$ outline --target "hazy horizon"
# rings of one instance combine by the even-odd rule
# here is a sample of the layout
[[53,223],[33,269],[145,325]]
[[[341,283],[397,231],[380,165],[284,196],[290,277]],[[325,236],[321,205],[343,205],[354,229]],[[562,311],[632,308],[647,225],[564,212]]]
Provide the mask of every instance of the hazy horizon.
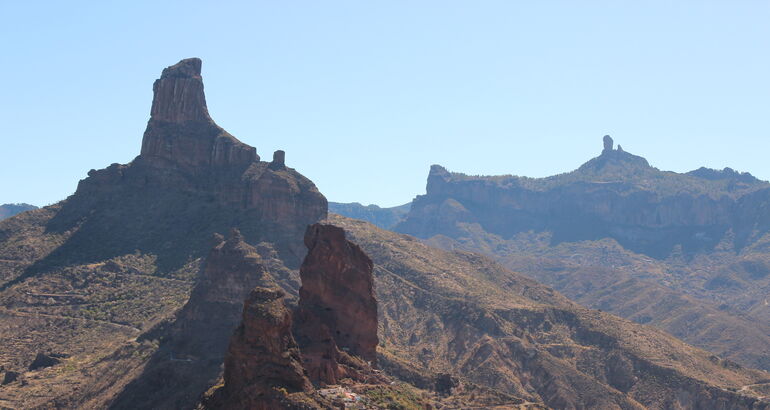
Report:
[[0,118],[4,122],[1,203],[51,204],[69,196],[89,170],[131,161],[138,154],[152,99],[152,84],[163,68],[187,57],[202,57],[208,107],[214,121],[269,160],[275,149],[286,150],[286,163],[308,177],[330,201],[395,206],[423,193],[430,164],[441,164],[451,171],[486,175],[509,174],[540,177],[571,171],[601,152],[601,136],[609,134],[627,151],[647,158],[653,167],[683,173],[703,166],[719,169],[729,167],[769,181],[770,93],[770,2],[654,2],[639,4],[551,2],[535,4],[396,1],[384,3],[231,3],[220,5],[186,2],[137,2],[127,6],[82,2],[36,6],[24,3],[0,3],[5,62],[0,67],[6,91],[0,95]]

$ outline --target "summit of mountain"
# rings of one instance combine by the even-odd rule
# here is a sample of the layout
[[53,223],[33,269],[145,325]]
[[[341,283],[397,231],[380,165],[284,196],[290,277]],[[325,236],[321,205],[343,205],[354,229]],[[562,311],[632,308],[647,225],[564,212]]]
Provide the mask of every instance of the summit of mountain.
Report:
[[[0,347],[0,364],[14,373],[27,368],[38,352],[66,353],[70,361],[85,360],[95,366],[103,365],[92,360],[114,353],[117,345],[141,335],[146,353],[153,351],[147,335],[166,335],[167,328],[198,282],[206,282],[206,271],[200,272],[200,263],[210,252],[212,235],[238,229],[240,242],[253,245],[276,282],[290,290],[287,296],[296,298],[299,279],[298,270],[306,252],[303,240],[306,227],[326,217],[328,203],[312,182],[289,165],[284,151],[276,151],[272,161],[261,161],[255,148],[243,143],[217,125],[208,113],[201,74],[202,61],[193,57],[166,68],[153,85],[153,100],[139,155],[127,164],[113,164],[102,170],[92,170],[78,184],[76,192],[61,202],[0,221],[0,325],[8,338]],[[223,284],[200,295],[213,307],[218,296],[238,293],[232,327],[236,327],[241,305],[253,285],[245,282],[241,294]],[[120,389],[123,372],[142,372],[144,364],[138,367],[126,366],[103,380],[117,383],[109,388]],[[80,385],[82,381],[75,379],[57,384],[54,390],[39,397],[55,396],[58,390]],[[15,405],[28,406],[35,395],[19,394]],[[222,242],[221,252],[238,252],[235,242]],[[192,319],[196,312],[183,313]],[[230,335],[224,334],[224,348]]]

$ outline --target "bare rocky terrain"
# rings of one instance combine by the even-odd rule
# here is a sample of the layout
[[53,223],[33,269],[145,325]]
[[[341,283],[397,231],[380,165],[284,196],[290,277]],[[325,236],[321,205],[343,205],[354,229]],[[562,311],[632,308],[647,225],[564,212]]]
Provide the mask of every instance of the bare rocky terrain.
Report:
[[[770,409],[767,392],[770,375],[686,343],[654,327],[581,306],[555,290],[505,266],[549,266],[555,246],[590,245],[602,237],[560,242],[518,251],[511,237],[499,244],[510,253],[494,254],[479,245],[472,253],[463,248],[464,218],[440,234],[415,233],[423,239],[381,229],[367,222],[328,214],[326,199],[306,177],[286,165],[286,153],[276,150],[271,161],[262,161],[256,151],[216,125],[207,112],[199,59],[187,59],[165,69],[153,86],[154,98],[140,153],[132,162],[90,171],[72,196],[54,205],[16,215],[0,222],[0,381],[0,407],[15,408],[213,409],[218,408],[291,408],[300,409],[352,407],[410,409],[435,408],[691,408]],[[730,201],[762,194],[762,184],[741,175]],[[644,243],[627,252],[628,263],[663,263],[656,245],[648,256]],[[402,224],[443,229],[444,218],[421,224],[418,200]],[[686,178],[704,179],[703,192],[728,183],[708,172]],[[451,202],[435,215],[470,215]],[[686,245],[680,255],[702,255],[703,245]],[[441,186],[452,178],[438,168],[431,178]],[[761,265],[742,264],[747,275],[758,275]],[[610,239],[623,244],[635,228]],[[647,322],[659,326],[662,314]],[[490,232],[479,234],[489,245]],[[625,161],[624,153],[607,154]],[[759,358],[762,350],[745,350]],[[745,246],[761,246],[753,238]],[[480,253],[496,255],[502,263]]]
[[490,255],[506,266],[551,286],[585,306],[611,312],[641,323],[654,325],[686,341],[748,366],[770,370],[770,309],[767,298],[770,287],[769,215],[770,203],[770,184],[728,168],[721,171],[702,169],[683,174],[657,170],[645,160],[615,147],[608,136],[602,154],[572,172],[541,179],[511,176],[467,176],[433,165],[428,180],[426,195],[417,196],[406,219],[393,229],[418,236],[433,245],[449,249],[464,249]]

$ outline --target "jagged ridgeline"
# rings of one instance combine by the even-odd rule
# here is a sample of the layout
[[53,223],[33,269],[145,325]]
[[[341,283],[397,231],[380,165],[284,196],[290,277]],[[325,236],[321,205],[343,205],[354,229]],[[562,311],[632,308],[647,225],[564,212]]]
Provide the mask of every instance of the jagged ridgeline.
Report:
[[[286,165],[283,151],[276,152],[271,162],[260,161],[256,151],[214,124],[206,108],[199,59],[187,59],[165,69],[154,85],[154,99],[140,155],[130,163],[90,172],[73,195],[55,206],[29,211],[0,222],[0,312],[2,381],[0,406],[14,408],[220,409],[337,408],[345,402],[375,408],[699,408],[752,409],[769,408],[762,400],[770,376],[690,346],[658,330],[576,305],[555,291],[475,253],[441,250],[412,237],[383,230],[361,221],[327,215],[327,202],[310,181]],[[625,153],[609,149],[607,166],[629,160]],[[439,189],[448,173],[436,168]]]

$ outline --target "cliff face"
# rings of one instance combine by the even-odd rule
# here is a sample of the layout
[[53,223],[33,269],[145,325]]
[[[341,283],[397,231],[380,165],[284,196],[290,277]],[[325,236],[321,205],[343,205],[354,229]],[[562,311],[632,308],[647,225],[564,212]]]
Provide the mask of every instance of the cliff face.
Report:
[[364,366],[349,356],[354,356],[370,363],[376,363],[377,329],[377,304],[373,290],[372,262],[358,246],[345,239],[345,232],[340,228],[330,225],[316,224],[308,227],[305,237],[308,253],[300,269],[302,284],[296,318],[296,333],[302,350],[304,365],[313,381],[325,384],[335,384],[344,377],[357,378],[355,369]]
[[303,367],[299,350],[292,333],[292,315],[284,303],[284,292],[274,288],[255,287],[249,295],[244,304],[241,324],[234,333],[230,342],[224,367],[224,384],[218,408],[237,409],[270,409],[287,407],[287,395],[281,394],[279,388],[290,393],[312,393],[313,387],[306,375]]
[[208,166],[219,166],[243,168],[259,159],[255,149],[239,141],[216,125],[208,113],[201,74],[201,60],[196,58],[183,60],[163,70],[161,77],[153,85],[154,97],[151,109],[151,117],[143,138],[141,155],[148,160],[158,162],[165,160],[174,165],[192,170]]
[[302,284],[300,289],[299,310],[304,318],[304,323],[318,324],[327,329],[337,346],[347,352],[370,362],[376,362],[377,330],[377,303],[373,292],[372,262],[366,254],[355,244],[346,239],[344,230],[332,225],[314,224],[308,228],[305,238],[308,253],[300,269]]
[[612,147],[609,139],[601,155],[591,160],[573,172],[540,179],[509,176],[489,177],[474,177],[449,172],[438,165],[431,166],[425,195],[417,196],[406,220],[397,226],[396,230],[426,238],[438,234],[457,236],[456,223],[479,224],[485,231],[507,239],[519,233],[531,231],[552,233],[554,243],[612,238],[631,250],[658,258],[665,258],[679,245],[687,254],[712,249],[730,228],[745,236],[759,222],[742,219],[741,204],[757,192],[769,190],[769,184],[738,174],[724,173],[724,178],[700,177],[702,173],[682,174],[660,171],[650,166],[645,159]]
[[377,302],[373,290],[372,262],[360,248],[346,239],[344,229],[330,225],[314,224],[308,228],[305,237],[308,253],[300,269],[302,285],[299,294],[299,305],[292,315],[283,302],[284,293],[278,289],[257,287],[252,291],[244,305],[242,322],[232,337],[225,361],[224,387],[218,389],[205,404],[208,408],[241,408],[246,409],[301,408],[300,402],[312,403],[313,382],[319,385],[336,385],[345,378],[359,382],[381,382],[381,377],[372,370],[371,363],[376,361],[376,349],[378,342]]

